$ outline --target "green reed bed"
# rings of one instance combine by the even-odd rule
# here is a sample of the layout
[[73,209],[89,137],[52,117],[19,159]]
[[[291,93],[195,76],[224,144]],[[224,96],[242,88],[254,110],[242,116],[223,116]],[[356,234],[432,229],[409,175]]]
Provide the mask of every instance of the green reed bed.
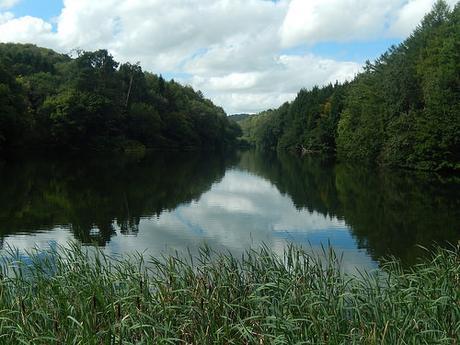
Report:
[[326,260],[310,256],[300,248],[292,247],[287,249],[283,257],[279,257],[267,248],[249,251],[241,258],[215,253],[205,247],[194,257],[169,256],[159,260],[153,258],[145,259],[140,255],[124,259],[107,258],[102,252],[90,252],[75,245],[68,249],[59,249],[58,254],[33,254],[27,263],[12,252],[1,266],[0,295],[0,344],[458,344],[460,332],[460,249],[437,250],[428,261],[405,271],[395,262],[383,265],[384,274],[375,273],[352,276],[340,272],[340,262],[331,251]]

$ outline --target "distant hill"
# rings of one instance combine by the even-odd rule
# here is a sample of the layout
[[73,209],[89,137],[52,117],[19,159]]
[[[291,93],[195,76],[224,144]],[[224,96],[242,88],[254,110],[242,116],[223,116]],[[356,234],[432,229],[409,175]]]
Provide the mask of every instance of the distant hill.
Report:
[[234,115],[229,115],[228,118],[233,121],[238,122],[239,122],[253,115],[249,114],[232,114]]

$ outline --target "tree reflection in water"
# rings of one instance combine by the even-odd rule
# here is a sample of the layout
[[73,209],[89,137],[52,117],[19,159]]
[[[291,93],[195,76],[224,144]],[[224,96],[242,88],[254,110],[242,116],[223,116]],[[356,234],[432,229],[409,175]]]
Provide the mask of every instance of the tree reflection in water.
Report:
[[[340,163],[314,156],[301,158],[286,154],[264,154],[253,150],[237,154],[203,153],[152,152],[144,156],[117,155],[89,157],[26,157],[7,159],[0,164],[0,246],[9,237],[38,233],[62,227],[69,229],[73,237],[83,243],[95,243],[104,247],[117,232],[124,235],[136,235],[139,231],[139,224],[144,217],[156,218],[174,211],[180,216],[182,206],[198,200],[225,176],[236,177],[254,184],[254,174],[261,181],[269,181],[280,193],[289,197],[297,210],[307,210],[328,218],[344,221],[360,249],[365,249],[374,260],[390,255],[400,258],[406,264],[413,264],[423,251],[418,245],[429,246],[434,243],[456,243],[460,238],[460,184],[452,178],[444,179],[440,176],[406,171],[390,171]],[[274,203],[266,202],[258,205],[265,220],[260,222],[240,219],[222,209],[211,216],[223,218],[218,225],[223,228],[232,221],[236,226],[226,231],[235,231],[236,227],[246,227],[252,232],[258,225],[267,228],[267,220],[273,211]],[[228,198],[220,201],[225,208],[246,207],[241,202],[232,204],[231,195],[226,194]],[[210,217],[205,211],[200,217]],[[179,242],[180,234],[174,234]]]

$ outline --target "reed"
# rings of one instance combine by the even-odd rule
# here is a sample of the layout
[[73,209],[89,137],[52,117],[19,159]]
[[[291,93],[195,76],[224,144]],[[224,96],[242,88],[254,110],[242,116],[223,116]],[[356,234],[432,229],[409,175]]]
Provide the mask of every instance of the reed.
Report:
[[308,254],[301,248],[290,246],[281,258],[266,247],[247,251],[241,258],[214,252],[205,246],[194,257],[177,255],[148,259],[139,254],[123,259],[108,257],[99,250],[89,251],[75,244],[44,255],[39,253],[29,254],[27,263],[14,250],[8,254],[1,265],[0,288],[0,344],[244,344],[458,344],[460,331],[460,249],[437,249],[429,259],[405,271],[396,261],[383,264],[381,273],[344,274],[340,269],[340,260],[329,250],[326,260]]

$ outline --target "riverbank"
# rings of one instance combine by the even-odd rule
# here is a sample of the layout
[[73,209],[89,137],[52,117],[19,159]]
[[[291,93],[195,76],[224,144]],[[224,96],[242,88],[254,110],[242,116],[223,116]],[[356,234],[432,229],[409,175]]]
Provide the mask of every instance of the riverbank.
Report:
[[160,260],[138,256],[122,259],[109,258],[100,252],[90,254],[77,245],[48,254],[31,254],[25,261],[13,252],[1,264],[0,297],[0,344],[154,344],[289,344],[299,343],[322,344],[458,344],[460,331],[460,248],[450,250],[438,249],[429,260],[404,271],[397,263],[387,263],[381,268],[386,274],[368,273],[358,277],[344,274],[340,269],[340,261],[332,252],[326,253],[329,258],[326,262],[294,247],[288,248],[281,259],[268,248],[247,252],[242,259],[215,253],[205,248],[192,258],[172,256]]

